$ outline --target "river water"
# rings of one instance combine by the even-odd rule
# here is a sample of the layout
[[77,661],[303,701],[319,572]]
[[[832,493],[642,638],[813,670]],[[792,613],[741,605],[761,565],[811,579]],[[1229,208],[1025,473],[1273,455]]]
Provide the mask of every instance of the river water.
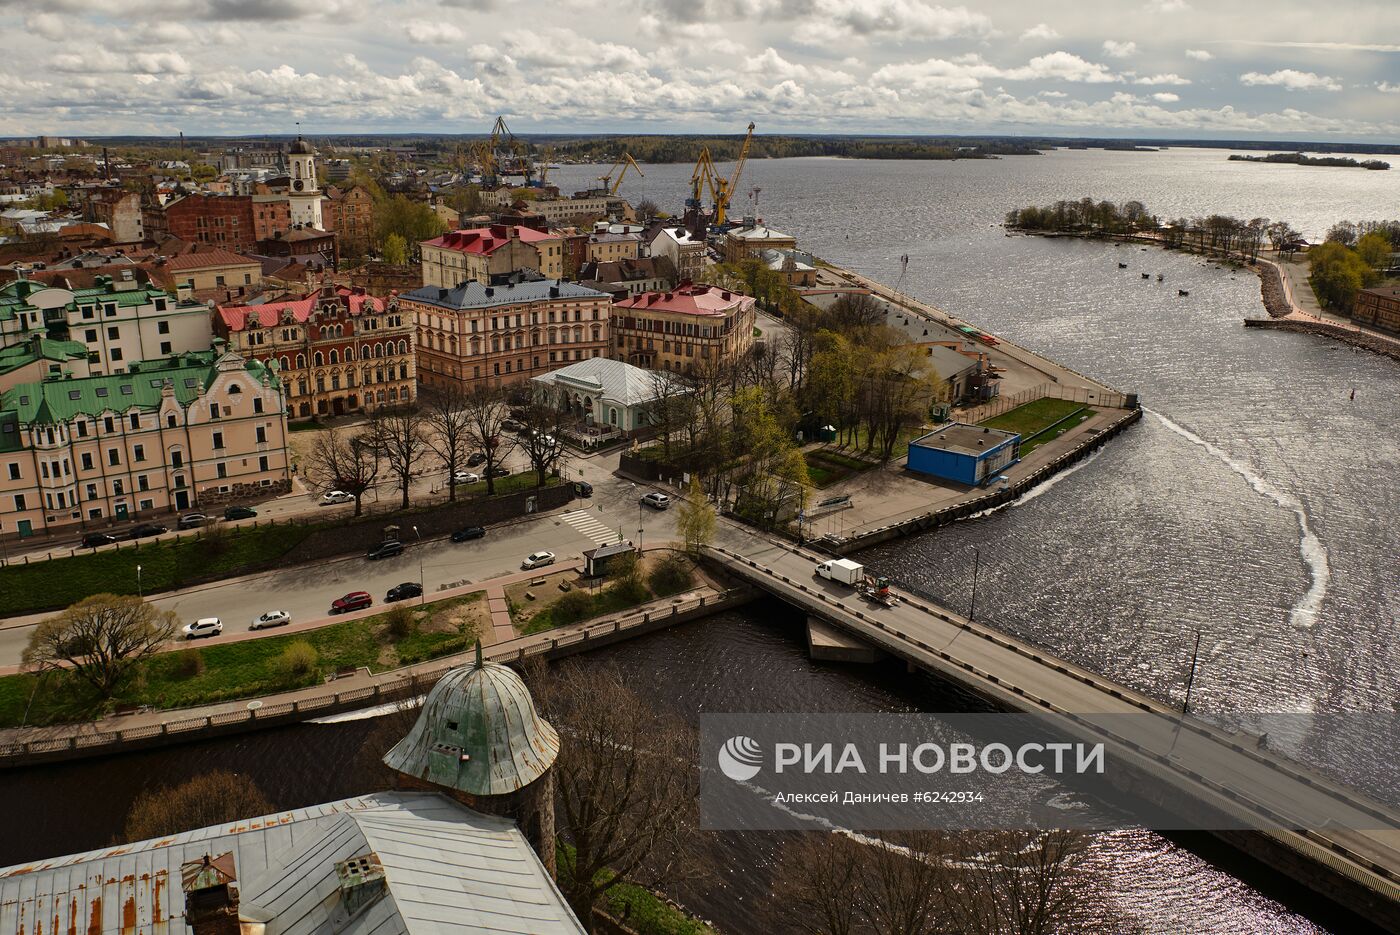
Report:
[[[1094,456],[1002,511],[863,554],[861,559],[940,601],[966,610],[976,559],[976,615],[1146,692],[1180,701],[1196,632],[1203,634],[1192,707],[1227,724],[1248,720],[1247,711],[1393,710],[1400,695],[1400,650],[1393,639],[1400,616],[1400,491],[1393,479],[1399,461],[1400,367],[1324,339],[1241,328],[1242,317],[1262,315],[1257,279],[1187,257],[1071,241],[1005,236],[996,225],[1008,208],[1062,198],[1139,199],[1162,216],[1222,213],[1283,219],[1316,238],[1334,221],[1400,215],[1400,173],[1226,162],[1224,151],[1183,149],[1156,153],[1065,151],[1044,156],[961,162],[856,162],[827,159],[757,161],[747,167],[739,200],[757,186],[759,214],[821,256],[873,276],[1123,389],[1140,393],[1149,415]],[[278,806],[293,807],[364,791],[379,782],[363,749],[384,741],[373,721],[306,726],[104,761],[0,775],[0,792],[10,804],[0,841],[0,865],[106,844],[119,827],[127,804],[145,782],[172,782],[217,765],[251,773]],[[888,669],[841,669],[807,662],[795,620],[764,606],[603,651],[676,711],[890,711],[955,709],[966,702],[927,679]],[[1325,908],[1204,841],[1175,842],[1146,831],[1096,836],[1092,853],[1105,881],[1105,930],[1126,923],[1148,933],[1348,932]],[[724,870],[711,883],[680,894],[688,905],[735,933],[781,927],[764,907],[776,843],[752,835],[715,842]],[[650,166],[623,193],[673,207],[684,197],[690,166]],[[1395,769],[1390,758],[1337,754],[1317,738],[1295,754],[1343,776]],[[567,192],[601,173],[597,167],[568,166],[552,174]]]

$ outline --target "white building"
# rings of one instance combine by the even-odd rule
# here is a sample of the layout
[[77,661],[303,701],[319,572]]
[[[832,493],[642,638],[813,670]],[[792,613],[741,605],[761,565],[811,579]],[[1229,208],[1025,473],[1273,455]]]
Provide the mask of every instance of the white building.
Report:
[[608,433],[631,434],[654,425],[657,400],[668,393],[685,392],[672,376],[607,358],[593,358],[533,378],[532,383],[551,404],[577,418],[587,427],[599,428]]
[[290,219],[292,224],[324,230],[322,211],[322,194],[318,186],[315,165],[315,150],[299,135],[289,150],[290,176],[290,188],[288,195],[290,206]]

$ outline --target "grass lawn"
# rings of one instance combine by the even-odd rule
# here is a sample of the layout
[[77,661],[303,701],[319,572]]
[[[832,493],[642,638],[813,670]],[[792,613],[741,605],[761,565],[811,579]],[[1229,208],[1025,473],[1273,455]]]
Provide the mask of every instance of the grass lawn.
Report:
[[217,539],[193,538],[136,544],[115,550],[84,553],[68,558],[8,566],[0,570],[0,616],[64,607],[96,593],[133,594],[137,593],[136,566],[142,565],[141,585],[148,594],[180,587],[187,580],[212,576],[228,577],[278,558],[302,541],[311,531],[310,527],[292,524],[233,528]]
[[[1077,425],[1093,413],[1085,404],[1066,400],[1043,398],[1031,402],[980,423],[985,426],[1018,433],[1022,436],[1020,452],[1023,458],[1040,445],[1057,438]],[[1081,418],[1067,418],[1080,412]]]
[[[464,651],[476,640],[486,615],[481,592],[419,606],[415,604],[398,605],[415,616],[414,630],[396,641],[388,628],[389,611],[363,619],[334,624],[310,631],[221,644],[215,641],[160,654],[146,661],[115,698],[116,703],[175,708],[246,698],[319,683],[322,677],[344,667],[369,667],[380,670]],[[103,708],[76,679],[48,677],[35,697],[26,723],[39,724],[95,717]],[[32,674],[0,677],[0,727],[20,724],[37,680]],[[281,656],[292,643],[308,643],[316,652],[314,670],[299,676],[287,671]]]
[[[684,912],[646,888],[625,881],[616,884],[604,893],[602,900],[608,913],[617,919],[622,920],[640,935],[717,935],[714,929]],[[557,861],[561,873],[566,873],[573,853],[573,846],[560,841],[557,845]],[[616,875],[605,869],[599,874],[606,879],[611,879]]]
[[[692,569],[688,580],[663,585],[653,574],[661,560],[657,555],[648,555],[641,562],[642,587],[636,594],[626,594],[611,584],[601,583],[593,587],[575,571],[556,572],[547,576],[541,585],[533,585],[528,581],[512,585],[505,590],[511,617],[522,634],[528,635],[627,609],[656,598],[670,595],[691,586],[694,578]],[[555,619],[554,606],[568,593],[581,593],[587,596],[588,603],[579,616],[571,615],[566,619]],[[568,583],[568,590],[561,589],[561,583]],[[533,600],[526,596],[526,591],[535,596]]]
[[[503,495],[536,488],[537,473],[533,470],[526,470],[495,479],[495,495]],[[487,489],[485,480],[463,487],[459,487],[459,495],[465,494],[471,496],[485,496]],[[546,480],[546,487],[556,486],[561,482],[557,476],[549,476]]]
[[[822,449],[833,454],[844,452],[872,458],[876,457],[876,451],[867,447],[868,443],[867,432],[865,426],[858,426],[854,434],[855,438],[851,444],[834,449]],[[900,430],[897,440],[892,452],[891,459],[896,460],[907,456],[909,441],[926,433],[928,430],[922,426],[907,426]],[[851,458],[853,462],[859,458]]]

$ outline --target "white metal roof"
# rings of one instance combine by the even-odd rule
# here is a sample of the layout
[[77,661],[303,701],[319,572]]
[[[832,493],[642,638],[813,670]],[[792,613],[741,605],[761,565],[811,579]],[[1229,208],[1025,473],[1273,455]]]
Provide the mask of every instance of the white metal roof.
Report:
[[[187,935],[180,869],[183,863],[232,851],[240,890],[240,912],[268,920],[265,935],[470,935],[481,932],[550,935],[583,931],[519,829],[512,821],[479,813],[437,793],[379,793],[152,840],[0,869],[0,935],[36,935],[42,932],[80,932],[84,935]],[[385,870],[388,894],[346,923],[340,908],[335,862],[374,851]]]
[[[534,382],[555,386],[595,396],[626,406],[646,404],[658,397],[658,381],[676,382],[664,373],[637,367],[622,361],[605,358],[592,358],[571,364],[554,371],[531,378]],[[684,392],[677,383],[674,392]]]

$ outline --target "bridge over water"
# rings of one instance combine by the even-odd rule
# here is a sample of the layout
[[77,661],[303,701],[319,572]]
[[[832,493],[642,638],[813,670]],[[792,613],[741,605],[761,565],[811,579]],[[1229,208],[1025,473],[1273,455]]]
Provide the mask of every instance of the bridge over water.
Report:
[[[1131,793],[1159,805],[1189,803],[1195,827],[1211,828],[1214,835],[1331,900],[1392,931],[1400,931],[1400,814],[1244,737],[1216,727],[1001,632],[896,589],[900,602],[888,608],[866,602],[849,588],[813,576],[813,565],[823,557],[749,534],[743,544],[728,536],[729,547],[711,547],[709,557],[732,575],[897,658],[934,673],[1008,711],[1054,714],[1105,743],[1111,757],[1131,778]],[[1101,715],[1136,714],[1131,737],[1108,733]]]

